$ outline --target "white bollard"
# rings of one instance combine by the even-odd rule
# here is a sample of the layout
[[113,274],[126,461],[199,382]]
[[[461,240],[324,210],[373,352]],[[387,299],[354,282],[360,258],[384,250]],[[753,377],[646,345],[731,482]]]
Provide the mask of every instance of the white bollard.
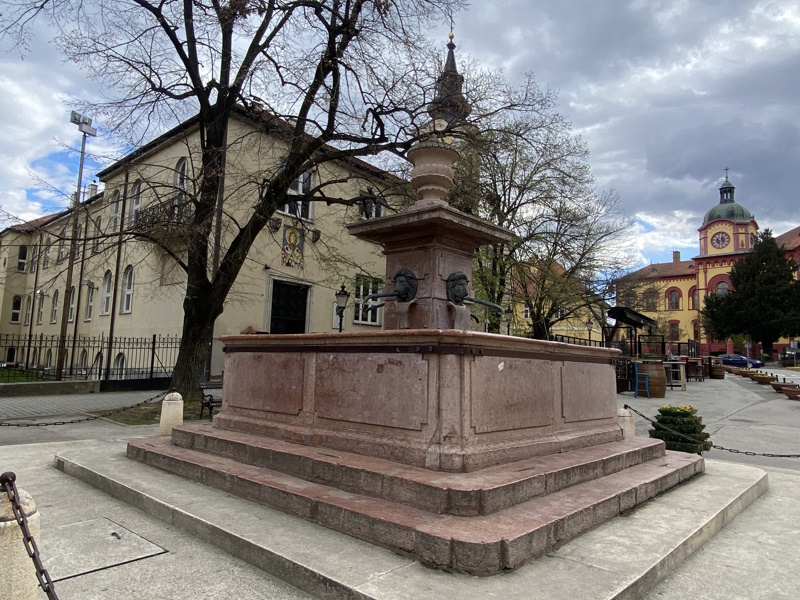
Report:
[[[14,515],[8,495],[4,492],[0,492],[0,600],[38,600],[38,582],[33,561],[28,555],[24,542],[22,531]],[[30,533],[37,545],[40,532],[40,517],[33,499],[27,492],[18,488],[17,490],[22,512],[26,517]]]
[[172,434],[172,428],[183,423],[183,400],[181,395],[176,392],[171,392],[165,396],[162,402],[162,407],[159,430],[159,435],[166,436]]
[[623,431],[623,438],[635,437],[635,423],[633,415],[631,411],[621,407],[618,411],[618,422]]

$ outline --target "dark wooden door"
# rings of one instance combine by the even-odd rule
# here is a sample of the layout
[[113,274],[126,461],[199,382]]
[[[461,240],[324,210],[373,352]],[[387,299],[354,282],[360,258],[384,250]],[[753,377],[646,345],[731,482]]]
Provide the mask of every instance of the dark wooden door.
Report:
[[279,281],[273,281],[271,311],[270,334],[297,334],[306,332],[306,316],[308,293],[308,287]]

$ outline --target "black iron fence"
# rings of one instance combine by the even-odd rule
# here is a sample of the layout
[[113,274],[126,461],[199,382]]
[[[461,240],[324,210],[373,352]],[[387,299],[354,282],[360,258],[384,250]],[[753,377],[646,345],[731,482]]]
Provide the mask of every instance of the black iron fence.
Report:
[[178,355],[181,339],[177,336],[163,336],[154,334],[150,337],[115,337],[111,339],[102,335],[94,337],[80,336],[36,335],[32,336],[5,334],[0,337],[0,382],[18,382],[56,379],[59,355],[64,352],[62,379],[94,379],[106,381],[137,380],[161,380],[170,378]]
[[630,339],[592,340],[571,336],[555,335],[555,341],[585,346],[602,347],[610,347],[620,349],[625,357],[633,354],[640,357],[657,356],[665,357],[669,355],[696,358],[700,356],[700,343],[694,339],[682,342],[665,340],[663,335],[640,335],[632,344]]

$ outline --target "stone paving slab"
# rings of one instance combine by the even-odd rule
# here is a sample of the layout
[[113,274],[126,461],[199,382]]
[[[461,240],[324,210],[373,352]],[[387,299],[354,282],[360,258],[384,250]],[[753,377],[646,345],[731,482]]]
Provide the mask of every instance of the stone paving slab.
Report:
[[585,600],[638,597],[703,544],[768,489],[767,475],[758,468],[707,460],[706,472],[684,485],[643,504],[624,516],[613,519],[511,573],[485,578],[434,571],[404,557],[310,523],[125,459],[122,445],[107,445],[88,450],[60,452],[56,463],[60,469],[193,534],[321,598],[396,600],[404,598],[521,599],[581,598]]

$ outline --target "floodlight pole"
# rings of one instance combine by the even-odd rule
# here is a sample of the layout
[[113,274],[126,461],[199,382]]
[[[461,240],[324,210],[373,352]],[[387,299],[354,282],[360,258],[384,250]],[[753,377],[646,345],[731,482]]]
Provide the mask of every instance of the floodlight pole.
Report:
[[[68,266],[66,276],[66,282],[61,314],[61,329],[59,339],[58,355],[56,371],[56,380],[62,381],[66,348],[66,337],[68,321],[68,313],[70,301],[75,257],[75,253],[78,222],[78,209],[80,201],[86,142],[87,135],[95,136],[97,132],[95,128],[91,127],[92,120],[72,110],[70,122],[77,125],[82,134],[82,140],[77,187],[72,204],[72,219],[68,257]],[[74,318],[78,319],[77,310]]]

